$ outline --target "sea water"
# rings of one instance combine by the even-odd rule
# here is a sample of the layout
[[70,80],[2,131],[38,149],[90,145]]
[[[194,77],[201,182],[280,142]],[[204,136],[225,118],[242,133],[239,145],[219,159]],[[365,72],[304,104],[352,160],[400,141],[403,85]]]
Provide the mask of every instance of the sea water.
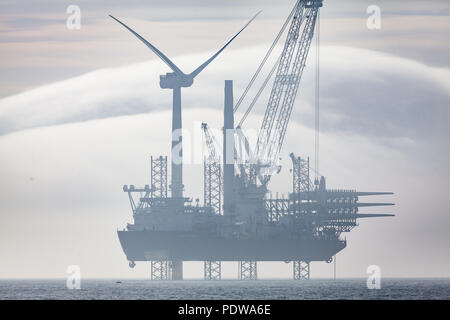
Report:
[[307,281],[277,280],[240,281],[236,280],[208,281],[196,280],[174,281],[129,280],[107,279],[98,280],[92,279],[82,280],[80,289],[67,289],[66,279],[52,280],[0,280],[0,299],[141,299],[259,299],[269,300],[274,299],[446,299],[450,299],[450,279],[381,279],[381,289],[368,289],[366,279],[349,279],[327,280],[315,279]]

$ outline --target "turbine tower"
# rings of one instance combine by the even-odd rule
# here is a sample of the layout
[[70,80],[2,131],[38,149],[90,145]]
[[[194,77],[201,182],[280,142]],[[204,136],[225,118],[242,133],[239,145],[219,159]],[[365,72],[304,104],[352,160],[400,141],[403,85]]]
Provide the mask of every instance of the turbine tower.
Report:
[[181,132],[182,126],[181,101],[181,87],[187,88],[192,86],[195,77],[213,61],[260,13],[260,10],[252,19],[217,52],[190,74],[183,73],[170,59],[154,46],[129,27],[119,20],[111,15],[108,15],[134,34],[140,40],[168,65],[173,72],[168,73],[160,76],[160,87],[164,89],[173,89],[172,136],[172,149],[171,153],[172,163],[171,186],[172,198],[183,198],[182,167],[182,136]]

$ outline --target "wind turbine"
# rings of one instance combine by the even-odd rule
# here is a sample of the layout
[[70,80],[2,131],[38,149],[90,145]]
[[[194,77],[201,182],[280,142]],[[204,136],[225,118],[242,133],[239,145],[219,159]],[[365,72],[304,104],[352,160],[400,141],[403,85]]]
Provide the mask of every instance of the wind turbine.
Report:
[[[199,75],[238,35],[262,12],[260,10],[254,17],[217,52],[190,74],[183,73],[170,59],[154,46],[141,36],[125,24],[113,16],[108,15],[119,23],[133,34],[140,40],[168,65],[173,72],[168,73],[160,76],[160,87],[164,89],[173,89],[172,136],[172,147],[171,152],[172,160],[171,189],[173,198],[183,198],[182,167],[182,138],[181,131],[182,127],[181,104],[181,87],[191,87],[195,77]],[[181,158],[178,164],[173,160]]]

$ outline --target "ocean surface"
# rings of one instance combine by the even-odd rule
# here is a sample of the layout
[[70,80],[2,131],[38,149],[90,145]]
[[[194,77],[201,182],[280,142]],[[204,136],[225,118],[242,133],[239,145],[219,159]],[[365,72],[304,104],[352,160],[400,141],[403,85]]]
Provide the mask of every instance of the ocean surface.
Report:
[[81,280],[81,289],[75,290],[67,290],[65,278],[58,280],[0,280],[0,299],[125,299],[130,300],[141,299],[273,299],[446,299],[450,299],[450,279],[383,279],[379,290],[368,290],[366,284],[366,279],[324,280],[294,281],[290,280],[274,280],[240,281],[234,280],[212,281],[191,280],[179,281],[122,280]]

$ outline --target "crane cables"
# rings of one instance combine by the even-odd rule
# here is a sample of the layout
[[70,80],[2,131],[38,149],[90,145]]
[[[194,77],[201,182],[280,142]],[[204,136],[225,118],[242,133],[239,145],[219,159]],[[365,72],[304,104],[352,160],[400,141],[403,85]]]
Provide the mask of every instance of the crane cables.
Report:
[[262,85],[258,91],[252,102],[247,109],[242,118],[238,124],[238,128],[242,127],[243,122],[244,122],[258,100],[260,96],[266,87],[269,81],[272,77],[279,64],[280,60],[279,58],[276,63],[274,65],[272,69],[267,76]]
[[320,136],[319,138],[320,120],[320,95],[319,97],[320,89],[320,11],[319,9],[316,27],[316,60],[315,71],[316,75],[315,84],[315,170],[314,168],[315,174],[315,178],[316,182],[318,181],[319,163],[319,142]]
[[[282,27],[272,44],[261,63],[241,96],[237,102],[234,108],[234,112],[236,112],[242,103],[255,81],[259,75],[262,69],[266,63],[276,45],[284,32],[296,9],[297,5],[296,5],[291,12]],[[256,96],[246,111],[243,117],[239,123],[239,127],[240,127],[254,106],[256,102],[272,76],[279,62],[279,58],[265,80],[262,86],[259,90]]]

